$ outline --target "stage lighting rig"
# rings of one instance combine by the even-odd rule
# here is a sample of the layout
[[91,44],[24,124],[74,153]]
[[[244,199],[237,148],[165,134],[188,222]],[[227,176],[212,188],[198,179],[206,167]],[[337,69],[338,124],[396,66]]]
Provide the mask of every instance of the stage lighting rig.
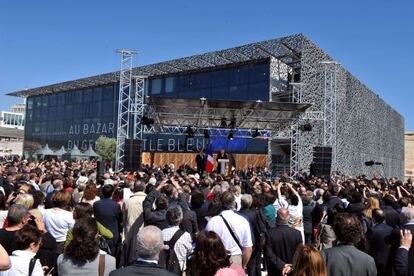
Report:
[[256,137],[260,136],[260,134],[257,128],[256,128],[254,133],[252,133],[252,138],[256,138]]

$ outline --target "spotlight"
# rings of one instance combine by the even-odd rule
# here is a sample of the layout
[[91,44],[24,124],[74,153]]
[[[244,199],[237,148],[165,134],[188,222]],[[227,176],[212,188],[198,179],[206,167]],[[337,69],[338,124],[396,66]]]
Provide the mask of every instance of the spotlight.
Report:
[[253,132],[251,136],[253,137],[251,138],[255,138],[259,136],[260,136],[260,134],[257,128],[256,127],[254,134]]
[[190,138],[194,137],[195,135],[194,131],[189,125],[186,130],[187,136]]
[[233,140],[234,139],[234,135],[232,131],[230,131],[227,138],[230,140]]
[[224,117],[222,117],[220,125],[221,128],[226,128],[227,126],[226,118]]
[[232,116],[231,120],[229,124],[229,128],[234,129],[236,125],[236,119],[233,114],[233,118]]
[[204,131],[204,137],[205,139],[209,139],[210,137],[209,131],[206,129]]
[[151,127],[154,123],[154,119],[152,118],[147,117],[147,115],[143,115],[142,120],[141,118],[141,123],[146,126],[149,127]]
[[312,131],[312,125],[309,123],[307,123],[303,125],[302,128],[303,131]]

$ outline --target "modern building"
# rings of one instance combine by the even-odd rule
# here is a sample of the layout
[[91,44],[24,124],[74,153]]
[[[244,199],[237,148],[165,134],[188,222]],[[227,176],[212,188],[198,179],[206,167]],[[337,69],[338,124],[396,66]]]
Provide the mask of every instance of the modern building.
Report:
[[[335,153],[334,168],[348,174],[372,174],[371,168],[363,166],[365,161],[372,160],[384,163],[385,174],[402,177],[404,169],[404,121],[402,116],[305,36],[300,34],[281,38],[259,42],[228,49],[134,68],[133,75],[146,76],[145,90],[147,95],[154,97],[225,100],[276,102],[301,102],[310,104],[307,115],[302,117],[297,133],[299,166],[308,169],[313,159],[314,146],[327,145],[327,128],[334,139],[328,143]],[[9,95],[27,98],[24,152],[28,156],[47,144],[54,150],[64,147],[70,150],[75,145],[85,151],[101,135],[116,137],[119,81],[119,71],[106,74],[14,92]],[[224,148],[237,155],[241,161],[254,154],[258,156],[257,160],[266,160],[279,169],[288,169],[291,158],[291,139],[241,138],[231,142],[222,137],[212,137],[216,148]],[[145,136],[143,150],[151,153],[153,163],[167,163],[178,156],[168,152],[181,153],[191,163],[192,155],[206,144],[202,137],[171,136],[159,134]],[[333,95],[329,104],[326,97],[327,91]],[[270,152],[271,158],[262,158]],[[303,128],[304,123],[312,128]],[[333,120],[327,116],[335,115]]]

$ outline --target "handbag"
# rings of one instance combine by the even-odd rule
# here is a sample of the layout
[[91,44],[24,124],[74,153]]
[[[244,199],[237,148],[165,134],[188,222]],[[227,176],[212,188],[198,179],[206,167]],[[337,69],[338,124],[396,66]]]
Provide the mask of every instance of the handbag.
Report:
[[100,236],[99,237],[99,248],[107,253],[107,254],[111,255],[111,249],[107,241],[104,237]]

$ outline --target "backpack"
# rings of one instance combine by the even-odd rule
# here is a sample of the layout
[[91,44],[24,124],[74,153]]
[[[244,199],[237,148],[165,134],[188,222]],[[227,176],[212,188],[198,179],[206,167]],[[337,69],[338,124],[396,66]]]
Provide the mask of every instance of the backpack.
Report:
[[168,245],[168,249],[164,249],[160,254],[159,262],[160,266],[177,275],[181,275],[182,273],[179,261],[174,249],[175,244],[179,239],[185,232],[180,229],[172,236],[172,237],[168,242],[164,241],[164,245]]
[[259,239],[258,244],[260,248],[260,249],[264,249],[266,245],[266,239],[268,230],[269,230],[274,226],[263,214],[260,208],[259,208],[257,209],[256,210],[256,216],[257,224],[259,232]]

